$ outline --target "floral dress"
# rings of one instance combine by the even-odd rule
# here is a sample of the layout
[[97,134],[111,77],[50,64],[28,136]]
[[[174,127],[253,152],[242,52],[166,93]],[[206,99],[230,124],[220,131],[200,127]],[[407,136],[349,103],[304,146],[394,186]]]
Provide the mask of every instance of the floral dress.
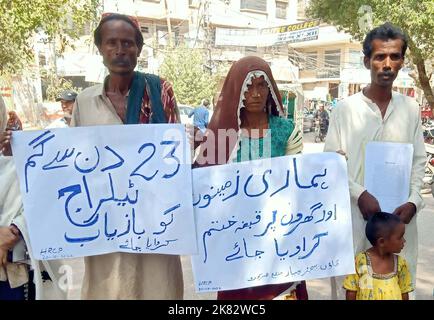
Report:
[[348,275],[345,280],[343,287],[349,291],[357,291],[356,300],[402,300],[402,294],[413,291],[412,281],[407,262],[403,257],[394,254],[394,272],[387,274],[380,274],[374,273],[371,264],[371,260],[368,252],[361,252],[356,257],[356,274]]

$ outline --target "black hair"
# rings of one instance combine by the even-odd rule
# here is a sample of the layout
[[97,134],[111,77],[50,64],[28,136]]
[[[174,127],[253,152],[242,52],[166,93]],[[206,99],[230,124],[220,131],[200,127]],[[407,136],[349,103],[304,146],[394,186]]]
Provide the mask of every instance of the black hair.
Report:
[[365,231],[367,239],[368,239],[372,246],[375,246],[379,238],[382,237],[386,238],[390,236],[396,226],[402,223],[400,219],[397,215],[384,212],[378,212],[371,216],[366,225]]
[[141,52],[144,42],[143,36],[140,29],[133,22],[128,16],[120,14],[112,14],[102,18],[99,24],[95,30],[94,33],[94,41],[95,45],[99,48],[101,46],[102,42],[101,30],[104,23],[105,23],[112,20],[121,20],[128,23],[134,28],[135,32],[135,38],[136,44]]
[[402,57],[404,57],[408,46],[408,39],[405,33],[401,29],[390,23],[388,22],[375,28],[368,33],[365,38],[363,44],[363,52],[366,57],[370,58],[372,53],[372,44],[373,40],[378,39],[386,41],[390,39],[394,40],[399,39],[403,40],[402,52]]

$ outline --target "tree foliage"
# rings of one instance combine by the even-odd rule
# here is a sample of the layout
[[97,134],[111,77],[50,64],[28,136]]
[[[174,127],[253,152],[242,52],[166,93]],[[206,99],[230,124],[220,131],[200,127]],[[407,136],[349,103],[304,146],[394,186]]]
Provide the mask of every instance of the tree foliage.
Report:
[[95,19],[97,8],[100,0],[0,0],[0,73],[16,73],[35,60],[33,52],[33,39],[36,32],[44,32],[47,37],[47,41],[52,41],[56,36],[63,49],[72,39],[77,39],[84,24]]
[[388,21],[400,27],[409,37],[409,51],[408,56],[410,60],[415,66],[418,74],[416,78],[416,82],[424,91],[426,97],[431,106],[434,107],[434,98],[432,90],[429,83],[432,73],[426,66],[431,64],[434,57],[434,0],[402,0],[398,1],[394,0],[311,0],[307,14],[314,18],[319,18],[328,23],[334,25],[343,30],[351,34],[357,39],[362,40],[369,29]]
[[191,49],[185,46],[178,46],[165,54],[164,60],[160,68],[159,74],[167,80],[172,83],[177,100],[179,103],[191,105],[198,105],[202,99],[207,98],[211,100],[216,91],[219,77],[219,73],[212,74],[207,67],[207,60],[202,49]]
[[46,84],[47,82],[46,95],[48,101],[55,101],[63,91],[67,90],[71,90],[77,92],[75,93],[80,93],[82,90],[82,88],[74,87],[73,82],[70,80],[64,78],[57,75],[52,71],[48,72],[44,69],[41,73],[41,77]]

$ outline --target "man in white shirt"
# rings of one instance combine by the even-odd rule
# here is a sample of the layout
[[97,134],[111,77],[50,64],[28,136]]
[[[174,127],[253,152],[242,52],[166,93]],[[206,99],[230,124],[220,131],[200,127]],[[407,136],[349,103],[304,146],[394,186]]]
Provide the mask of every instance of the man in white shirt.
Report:
[[[423,200],[420,194],[426,158],[419,108],[415,100],[411,98],[392,91],[393,83],[403,65],[405,53],[407,46],[407,37],[402,31],[389,23],[385,23],[369,32],[366,37],[363,44],[364,60],[365,67],[371,71],[371,84],[358,93],[339,102],[331,114],[330,126],[325,143],[324,151],[343,151],[347,157],[352,216],[354,247],[356,254],[370,247],[365,235],[366,220],[376,212],[381,210],[378,200],[364,188],[364,164],[366,144],[371,141],[382,141],[406,143],[412,144],[414,148],[410,186],[410,194],[407,202],[395,209],[393,213],[399,216],[406,225],[405,239],[406,245],[401,253],[409,263],[414,286],[416,279],[417,251],[417,228],[415,215],[423,206]],[[332,282],[332,295],[343,299],[342,278],[334,278]]]

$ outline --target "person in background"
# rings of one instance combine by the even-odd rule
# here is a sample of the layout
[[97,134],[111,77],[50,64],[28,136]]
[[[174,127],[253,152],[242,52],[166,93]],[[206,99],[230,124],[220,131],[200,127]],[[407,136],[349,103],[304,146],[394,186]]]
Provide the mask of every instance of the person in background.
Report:
[[210,104],[208,99],[203,99],[201,105],[193,109],[188,115],[190,119],[193,115],[193,144],[192,142],[193,148],[193,153],[197,152],[197,148],[203,141],[204,135],[209,122],[209,108]]
[[57,98],[56,97],[56,101],[61,103],[61,107],[63,112],[63,117],[59,118],[45,128],[60,128],[69,127],[71,120],[73,108],[77,95],[77,93],[71,90],[66,90],[62,92],[61,92]]
[[329,122],[329,114],[327,110],[325,110],[324,104],[320,104],[319,107],[319,109],[315,112],[314,117],[319,123],[320,130],[322,135],[325,136],[326,136],[328,130]]
[[209,106],[210,104],[208,99],[203,99],[201,105],[192,110],[188,116],[191,118],[193,115],[193,123],[195,128],[197,128],[204,134],[209,122]]

